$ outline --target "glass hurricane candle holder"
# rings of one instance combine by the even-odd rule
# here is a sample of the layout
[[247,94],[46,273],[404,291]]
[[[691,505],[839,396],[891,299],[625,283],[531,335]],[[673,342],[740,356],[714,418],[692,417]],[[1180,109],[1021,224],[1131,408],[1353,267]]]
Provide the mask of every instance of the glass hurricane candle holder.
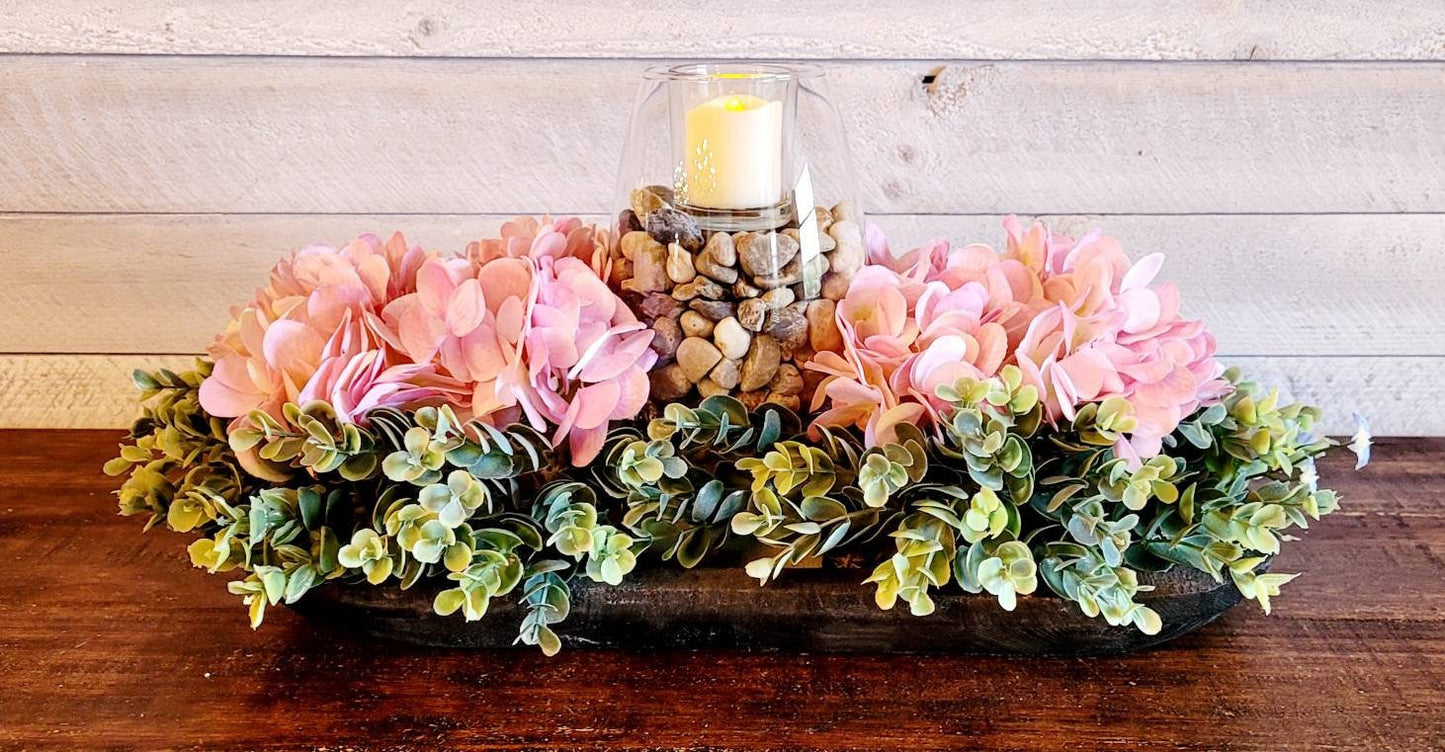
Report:
[[751,408],[770,400],[797,410],[806,407],[817,379],[801,367],[816,351],[842,349],[834,308],[865,259],[864,219],[857,208],[853,167],[840,116],[825,92],[823,70],[816,66],[763,64],[688,64],[648,69],[637,97],[619,170],[613,283],[656,333],[653,344],[661,359],[652,374],[652,399],[661,402],[731,393]]

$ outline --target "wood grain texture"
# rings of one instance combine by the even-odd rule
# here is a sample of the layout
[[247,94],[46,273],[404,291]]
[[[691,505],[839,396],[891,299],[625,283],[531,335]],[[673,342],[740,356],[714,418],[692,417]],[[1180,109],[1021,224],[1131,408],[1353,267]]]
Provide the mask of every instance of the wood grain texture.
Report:
[[1445,8],[1438,3],[1403,0],[1376,3],[1283,1],[1246,3],[1130,0],[1103,5],[1052,0],[933,0],[877,3],[860,0],[797,0],[787,3],[737,2],[709,8],[681,0],[611,5],[579,0],[557,0],[535,10],[504,1],[420,0],[351,0],[340,13],[334,5],[298,1],[217,3],[204,0],[158,3],[147,0],[13,0],[0,10],[0,51],[17,53],[527,57],[673,57],[898,59],[903,58],[1222,60],[1437,60],[1445,58]]
[[1285,547],[1278,571],[1304,571],[1277,601],[1271,618],[1247,606],[1163,649],[1122,658],[1032,659],[973,657],[758,655],[729,652],[607,652],[567,650],[552,660],[530,651],[454,652],[387,645],[316,627],[284,609],[275,609],[256,633],[247,628],[243,609],[216,578],[188,566],[183,535],[139,532],[139,521],[115,517],[110,480],[97,469],[114,448],[115,433],[0,432],[0,487],[7,490],[0,521],[0,688],[0,747],[23,749],[560,749],[812,750],[949,749],[1054,751],[1115,748],[1132,750],[1421,752],[1439,747],[1445,727],[1445,500],[1445,441],[1388,441],[1362,473],[1349,472],[1347,453],[1322,463],[1323,480],[1343,493],[1343,508]]
[[[1353,433],[1352,411],[1367,415],[1376,436],[1425,436],[1445,434],[1445,415],[1438,407],[1445,402],[1445,357],[1313,357],[1245,356],[1223,359],[1229,364],[1240,366],[1251,379],[1280,386],[1283,396],[1326,407],[1327,413],[1321,430],[1335,436]],[[128,426],[136,413],[135,394],[129,375],[135,368],[187,368],[193,361],[193,355],[0,355],[0,428],[112,428]]]
[[[455,253],[469,240],[495,233],[505,216],[408,215],[0,215],[0,248],[5,248],[7,274],[0,279],[0,338],[0,352],[103,353],[196,352],[225,324],[229,306],[245,299],[266,280],[266,271],[284,253],[314,241],[340,243],[366,230],[385,235],[399,228],[423,247]],[[1077,236],[1097,227],[1117,237],[1135,258],[1160,250],[1169,254],[1162,277],[1178,282],[1188,314],[1208,321],[1226,355],[1372,355],[1445,356],[1445,310],[1435,290],[1445,273],[1445,214],[1429,215],[1260,216],[1256,215],[1043,217],[1050,225]],[[880,215],[875,217],[899,250],[936,238],[1004,245],[999,216]]]
[[127,355],[0,355],[0,428],[115,428],[129,426],[137,414],[137,392],[129,376],[137,367],[152,370],[159,367],[184,370],[194,362],[194,356],[162,355],[145,356]]
[[[933,620],[921,621],[904,608],[879,610],[873,590],[859,587],[869,569],[828,567],[795,571],[763,588],[743,571],[744,562],[710,561],[693,569],[641,567],[616,586],[574,580],[571,584],[566,643],[572,647],[641,650],[694,649],[737,649],[792,653],[916,653],[1057,656],[1117,655],[1147,650],[1208,625],[1245,600],[1234,583],[1191,568],[1139,573],[1139,603],[1157,612],[1164,627],[1154,635],[1120,628],[1082,614],[1075,602],[1055,597],[1022,598],[1011,611],[1003,611],[993,595],[947,588],[934,592]],[[515,625],[527,616],[522,602],[492,600],[485,620],[468,622],[435,613],[435,598],[454,583],[444,580],[420,583],[408,590],[339,584],[310,591],[292,608],[318,623],[405,644],[445,648],[504,649],[517,647]]]
[[[0,57],[0,121],[14,123],[0,143],[0,212],[111,212],[509,213],[541,206],[564,212],[606,212],[640,61],[107,57],[21,56]],[[1110,213],[1445,212],[1445,144],[1437,119],[1445,107],[1445,63],[1213,63],[1182,65],[1123,63],[930,63],[922,61],[832,64],[835,94],[864,172],[864,206],[879,213]],[[920,77],[936,69],[937,79],[925,87]]]

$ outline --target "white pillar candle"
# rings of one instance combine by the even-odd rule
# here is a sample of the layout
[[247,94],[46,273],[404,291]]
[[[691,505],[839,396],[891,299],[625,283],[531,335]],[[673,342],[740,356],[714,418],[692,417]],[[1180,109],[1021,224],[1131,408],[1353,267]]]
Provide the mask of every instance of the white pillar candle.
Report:
[[783,103],[749,95],[726,95],[705,102],[689,110],[685,118],[686,135],[685,180],[687,203],[699,207],[721,209],[754,209],[773,206],[782,199],[782,163]]

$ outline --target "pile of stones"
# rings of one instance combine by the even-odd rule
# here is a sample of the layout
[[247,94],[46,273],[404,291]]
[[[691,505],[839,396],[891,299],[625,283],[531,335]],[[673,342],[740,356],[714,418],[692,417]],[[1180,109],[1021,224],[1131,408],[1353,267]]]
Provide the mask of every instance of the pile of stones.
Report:
[[819,350],[841,351],[842,342],[834,315],[836,305],[866,257],[861,216],[845,202],[831,208],[815,207],[811,216],[776,229],[733,233],[704,229],[695,217],[673,205],[672,192],[663,186],[633,190],[629,207],[619,216],[620,241],[614,250],[612,283],[655,332],[652,346],[660,358],[652,373],[652,398],[657,401],[679,400],[695,392],[701,397],[730,393],[750,408],[772,401],[797,411],[808,402],[819,377],[801,367]]

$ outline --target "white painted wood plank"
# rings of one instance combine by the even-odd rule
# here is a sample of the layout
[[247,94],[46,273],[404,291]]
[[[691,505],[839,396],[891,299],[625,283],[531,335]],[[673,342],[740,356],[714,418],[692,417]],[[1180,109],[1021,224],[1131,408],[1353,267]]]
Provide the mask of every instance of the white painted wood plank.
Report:
[[[412,241],[437,250],[458,251],[467,241],[494,233],[502,216],[92,215],[0,215],[0,247],[6,250],[0,285],[0,352],[97,353],[193,352],[202,348],[225,323],[230,305],[248,297],[280,256],[311,241],[341,243],[365,230],[385,234],[402,228]],[[1119,238],[1135,258],[1160,250],[1170,255],[1162,276],[1180,284],[1187,314],[1205,318],[1229,355],[1445,355],[1445,302],[1436,290],[1445,278],[1445,216],[1419,215],[1045,217],[1051,226],[1079,235],[1096,226]],[[1004,246],[998,216],[895,216],[875,216],[899,250],[936,237]]]
[[4,249],[6,271],[0,279],[0,353],[94,353],[199,352],[228,321],[230,307],[247,299],[266,282],[268,271],[282,256],[311,242],[344,243],[363,232],[374,232],[384,239],[401,229],[411,242],[439,250],[460,251],[471,240],[494,235],[505,217],[430,216],[274,215],[0,215],[0,249]]
[[[507,213],[542,206],[558,211],[603,212],[610,203],[617,158],[640,63],[633,61],[408,60],[289,58],[210,58],[13,56],[0,58],[0,211],[113,212]],[[945,65],[927,89],[920,82],[930,63],[848,63],[833,66],[834,86],[861,169],[864,204],[879,213],[996,213],[1445,212],[1445,141],[1438,114],[1445,110],[1445,63],[1252,64],[1018,63]]]
[[0,52],[63,53],[545,57],[891,58],[1232,60],[1439,59],[1445,56],[1445,5],[1417,0],[1223,2],[1124,0],[1102,4],[1055,0],[923,0],[879,3],[862,0],[795,0],[785,3],[757,1],[703,4],[681,0],[611,4],[579,0],[553,0],[543,9],[500,0],[411,0],[350,0],[344,4],[295,1],[249,2],[122,0],[13,0],[0,9]]
[[[1295,398],[1324,406],[1327,412],[1323,430],[1330,435],[1346,435],[1354,430],[1349,415],[1354,410],[1368,416],[1376,435],[1445,435],[1445,414],[1436,408],[1445,400],[1445,382],[1437,377],[1445,370],[1445,358],[1332,358],[1245,357],[1232,360],[1257,380],[1276,383]],[[136,393],[128,376],[134,368],[186,368],[192,360],[184,356],[139,355],[0,355],[0,428],[112,428],[128,426],[134,414]]]
[[[1328,215],[1044,216],[1038,219],[1076,238],[1096,228],[1119,239],[1132,258],[1163,251],[1168,259],[1158,279],[1177,282],[1186,315],[1204,319],[1218,338],[1221,352],[1231,356],[1308,355],[1445,356],[1445,214],[1423,215]],[[991,216],[878,216],[890,235],[915,244],[934,236],[1004,246],[999,218]]]

